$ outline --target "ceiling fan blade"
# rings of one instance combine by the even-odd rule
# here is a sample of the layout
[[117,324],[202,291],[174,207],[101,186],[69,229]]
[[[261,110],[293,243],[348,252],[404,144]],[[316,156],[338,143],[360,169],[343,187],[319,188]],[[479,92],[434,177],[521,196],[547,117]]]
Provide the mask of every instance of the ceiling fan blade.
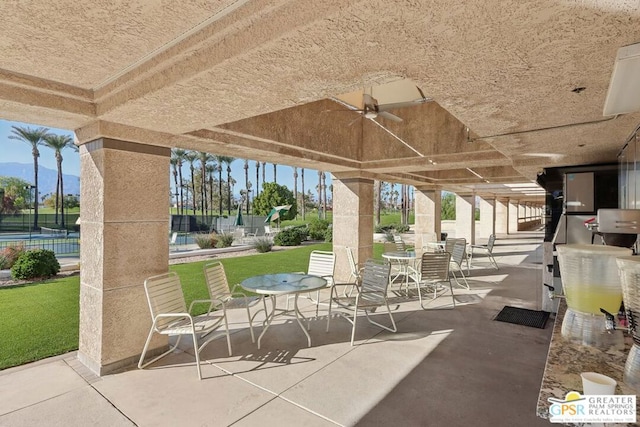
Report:
[[389,120],[397,122],[402,122],[403,120],[399,117],[392,114],[388,112],[382,111],[380,111],[377,115],[378,117],[382,117]]
[[385,111],[393,109],[413,106],[421,104],[428,102],[433,101],[432,99],[428,98],[420,99],[410,101],[396,103],[382,104],[378,106],[379,111]]

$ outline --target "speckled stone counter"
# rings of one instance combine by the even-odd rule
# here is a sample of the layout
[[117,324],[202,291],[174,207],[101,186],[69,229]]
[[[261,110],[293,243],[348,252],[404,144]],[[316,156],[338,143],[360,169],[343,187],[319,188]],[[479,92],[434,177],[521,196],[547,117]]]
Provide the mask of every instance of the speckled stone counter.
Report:
[[[605,351],[599,349],[570,342],[561,336],[561,329],[563,320],[567,307],[565,301],[561,299],[556,316],[545,369],[537,405],[537,415],[548,420],[549,416],[548,408],[551,404],[547,398],[564,399],[567,392],[572,391],[582,392],[582,382],[580,372],[597,372],[613,378],[618,382],[615,394],[622,395],[636,395],[635,391],[622,382],[624,367],[627,358],[628,352],[632,345],[631,335],[625,334],[625,348]],[[640,410],[636,411],[640,415]],[[623,424],[614,424],[618,426]]]

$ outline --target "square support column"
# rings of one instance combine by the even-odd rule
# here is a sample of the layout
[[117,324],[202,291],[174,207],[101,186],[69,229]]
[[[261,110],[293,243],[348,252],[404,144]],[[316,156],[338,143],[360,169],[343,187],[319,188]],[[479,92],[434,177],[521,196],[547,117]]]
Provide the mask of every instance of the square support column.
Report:
[[488,235],[495,234],[496,230],[496,212],[495,208],[496,200],[495,198],[484,198],[480,197],[479,200],[480,220],[479,223],[479,233],[482,238],[488,238]]
[[[81,166],[81,247],[79,360],[96,374],[101,375],[137,362],[151,325],[150,315],[143,285],[145,278],[168,271],[169,240],[169,167],[170,149],[102,138],[80,146]],[[166,347],[168,341],[165,337],[154,340],[150,348]]]
[[421,190],[416,188],[415,195],[415,223],[414,227],[415,239],[415,249],[421,249],[425,244],[423,237],[423,233],[435,233],[436,240],[440,240],[441,228],[442,195],[440,190]]
[[495,199],[495,234],[508,234],[508,225],[509,221],[508,216],[508,200]]
[[456,238],[465,238],[468,244],[475,244],[475,217],[474,213],[475,209],[475,194],[469,195],[460,195],[456,194],[456,210],[455,233]]
[[333,187],[333,250],[336,256],[336,263],[334,277],[337,282],[346,282],[349,278],[351,271],[344,248],[348,247],[352,249],[356,263],[360,264],[373,257],[373,180],[362,178],[346,178],[342,179],[334,177],[332,181]]
[[519,211],[520,205],[518,200],[514,200],[510,199],[508,203],[508,233],[510,234],[517,233],[518,229],[518,220],[520,217]]

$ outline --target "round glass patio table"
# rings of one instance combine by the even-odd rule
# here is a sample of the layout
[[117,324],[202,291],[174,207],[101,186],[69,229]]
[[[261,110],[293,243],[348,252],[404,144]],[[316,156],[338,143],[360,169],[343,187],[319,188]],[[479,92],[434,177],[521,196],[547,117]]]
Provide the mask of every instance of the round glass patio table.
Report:
[[415,262],[417,258],[417,255],[415,251],[398,251],[396,252],[386,252],[382,254],[382,257],[390,262],[393,266],[397,266],[398,271],[396,275],[392,277],[390,275],[390,284],[393,284],[399,276],[404,276],[404,284],[408,290],[409,280],[410,276],[417,274],[417,271],[415,267]]
[[[244,280],[239,285],[244,289],[251,292],[270,297],[272,302],[272,309],[271,313],[267,313],[266,325],[258,339],[258,349],[260,349],[261,339],[271,324],[276,314],[276,297],[279,295],[295,295],[294,302],[294,312],[297,321],[303,331],[307,337],[309,348],[311,345],[311,338],[306,328],[302,325],[301,319],[307,320],[298,308],[298,294],[304,293],[321,289],[327,285],[327,280],[321,277],[298,273],[278,273],[255,276]],[[287,313],[289,310],[279,310]]]

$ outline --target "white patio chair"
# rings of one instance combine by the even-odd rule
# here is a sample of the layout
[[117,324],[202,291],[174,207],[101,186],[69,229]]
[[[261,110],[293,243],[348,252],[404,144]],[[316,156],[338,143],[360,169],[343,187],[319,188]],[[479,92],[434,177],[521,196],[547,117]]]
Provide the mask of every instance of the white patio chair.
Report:
[[438,286],[442,283],[448,282],[453,302],[453,307],[455,307],[455,298],[449,273],[451,255],[446,252],[432,253],[423,253],[418,270],[418,276],[416,282],[416,289],[418,293],[420,304],[423,309],[422,290],[423,287],[428,287],[433,289],[433,299],[437,298]]
[[[335,268],[335,254],[332,252],[315,250],[310,253],[308,268],[306,274],[321,277],[327,280],[327,286],[332,287],[334,283],[333,277]],[[316,315],[317,317],[320,303],[319,296],[320,298],[320,290],[316,291],[316,296],[315,300],[311,297],[307,297],[316,304]],[[287,298],[287,311],[289,308],[289,299],[295,298],[295,295],[289,295]]]
[[393,235],[394,242],[397,251],[405,251],[406,249],[406,245],[402,238],[398,235]]
[[362,278],[362,274],[364,267],[360,267],[356,262],[353,253],[352,249],[349,247],[345,247],[350,268],[350,276],[347,284],[351,284],[351,289],[347,292],[345,288],[344,296],[351,296],[352,292],[360,286]]
[[[382,264],[372,260],[368,260],[365,264],[362,276],[362,282],[356,297],[342,297],[338,295],[337,287],[332,287],[329,302],[329,309],[326,332],[330,331],[329,330],[333,304],[343,309],[348,309],[352,314],[347,313],[340,311],[335,313],[345,318],[352,324],[351,343],[353,347],[356,328],[358,310],[363,310],[368,321],[373,324],[385,330],[392,332],[397,332],[397,328],[387,301],[387,290],[389,282],[390,266],[388,263]],[[380,307],[386,307],[391,323],[391,327],[379,323],[371,319],[369,315],[369,311],[373,312]]]
[[445,252],[451,253],[452,257],[452,261],[453,259],[453,248],[456,242],[460,241],[464,242],[465,248],[465,250],[463,254],[463,261],[466,262],[467,270],[468,275],[470,272],[470,265],[466,247],[466,239],[462,238],[449,238],[445,240]]
[[[152,320],[152,324],[137,367],[142,369],[174,351],[178,346],[183,335],[191,335],[193,342],[198,378],[202,379],[200,364],[200,353],[207,344],[216,339],[226,335],[229,355],[232,356],[232,351],[225,309],[223,304],[222,309],[214,312],[210,310],[205,315],[195,316],[190,314],[194,304],[202,302],[210,302],[210,300],[194,300],[187,311],[187,309],[179,277],[174,271],[150,277],[144,281],[144,286]],[[178,335],[175,345],[168,350],[147,363],[143,363],[147,350],[152,338],[155,333],[163,335]],[[211,334],[222,326],[225,328],[225,334]]]
[[264,228],[264,233],[265,237],[273,237],[279,232],[276,230],[272,230],[270,226],[269,225],[265,225]]
[[250,312],[250,307],[256,305],[262,300],[264,310],[267,314],[264,298],[257,296],[247,296],[243,291],[237,291],[238,285],[230,289],[224,268],[221,262],[214,262],[203,265],[205,280],[212,301],[218,302],[225,310],[240,309],[246,309],[252,342],[256,343],[252,323],[259,310],[252,316]]
[[[461,239],[451,239],[456,241],[453,246],[451,254],[450,271],[454,278],[457,284],[462,286],[459,281],[456,275],[456,272],[459,272],[464,282],[464,286],[468,289],[471,289],[464,274],[462,264],[464,262],[466,254],[466,239]],[[468,264],[467,267],[468,270]]]
[[492,253],[493,247],[495,243],[496,238],[495,234],[490,234],[487,245],[471,245],[470,248],[469,261],[472,262],[474,254],[474,250],[476,251],[481,250],[485,251],[491,263],[497,271],[499,269],[498,265]]

